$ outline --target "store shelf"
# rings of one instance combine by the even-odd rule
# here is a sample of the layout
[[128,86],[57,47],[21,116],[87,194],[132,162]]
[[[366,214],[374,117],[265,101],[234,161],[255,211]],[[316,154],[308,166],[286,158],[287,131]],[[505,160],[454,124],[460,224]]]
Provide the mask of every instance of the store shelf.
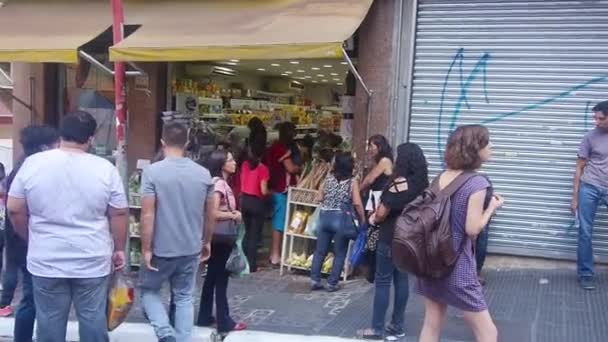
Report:
[[141,209],[141,206],[137,205],[129,205],[129,208],[132,209]]
[[298,134],[293,138],[296,139],[303,139],[306,135],[310,135],[311,137],[315,138],[319,135],[316,133],[307,133],[305,134]]
[[317,129],[318,127],[318,125],[316,124],[304,124],[302,125],[296,125],[296,129],[299,130],[313,129]]
[[289,236],[293,236],[294,237],[307,239],[316,240],[317,238],[317,237],[305,234],[301,234],[289,232],[285,233]]
[[292,201],[290,201],[289,204],[297,205],[302,206],[306,206],[315,208],[319,206],[318,204],[308,203]]
[[130,238],[134,238],[141,239],[141,236],[137,234],[130,234],[129,236]]
[[131,263],[130,266],[133,267],[139,268],[141,267],[140,263]]

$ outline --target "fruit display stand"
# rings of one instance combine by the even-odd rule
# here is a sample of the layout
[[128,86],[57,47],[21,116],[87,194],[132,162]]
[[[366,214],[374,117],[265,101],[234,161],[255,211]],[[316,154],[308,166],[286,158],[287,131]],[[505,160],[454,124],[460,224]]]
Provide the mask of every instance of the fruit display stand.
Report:
[[[315,201],[318,191],[313,190],[290,187],[288,191],[288,201],[286,211],[286,219],[283,238],[282,249],[280,273],[281,277],[287,269],[287,271],[295,270],[310,271],[316,242],[316,236],[307,234],[306,232],[294,231],[291,226],[295,216],[299,210],[309,212],[304,221],[306,221],[311,217],[313,211],[318,208],[319,204]],[[347,256],[342,276],[345,281],[351,272],[349,260],[352,250],[352,241],[348,245]],[[324,261],[324,265],[322,273],[327,274],[331,268],[333,261],[333,255],[329,253]],[[306,226],[306,222],[300,223]],[[299,254],[295,251],[299,249]],[[302,218],[295,218],[299,220]]]

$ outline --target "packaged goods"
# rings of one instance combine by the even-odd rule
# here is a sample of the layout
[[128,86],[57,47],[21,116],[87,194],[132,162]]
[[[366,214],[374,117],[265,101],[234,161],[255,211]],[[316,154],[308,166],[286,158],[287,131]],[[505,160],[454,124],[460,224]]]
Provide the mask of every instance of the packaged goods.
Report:
[[126,318],[134,302],[134,288],[121,272],[115,275],[114,284],[108,296],[107,311],[107,316],[108,330],[112,331],[118,327]]

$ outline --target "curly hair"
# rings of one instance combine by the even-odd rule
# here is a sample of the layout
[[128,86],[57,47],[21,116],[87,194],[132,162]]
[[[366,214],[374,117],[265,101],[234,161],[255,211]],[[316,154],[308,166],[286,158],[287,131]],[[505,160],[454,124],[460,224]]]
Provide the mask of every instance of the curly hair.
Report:
[[444,156],[445,163],[449,169],[458,170],[474,170],[480,168],[483,162],[479,154],[479,152],[489,144],[490,140],[490,135],[488,129],[481,125],[465,125],[457,128],[450,136],[448,140]]
[[414,193],[420,193],[429,186],[428,173],[428,165],[424,154],[420,146],[414,143],[405,143],[397,146],[397,156],[393,172],[393,182],[389,183],[389,187],[394,183],[394,179],[401,177],[407,179],[408,186]]
[[378,163],[384,158],[388,158],[389,160],[393,161],[393,152],[387,138],[382,135],[378,134],[370,137],[368,141],[368,145],[375,145],[378,149],[378,153],[375,158],[375,162]]

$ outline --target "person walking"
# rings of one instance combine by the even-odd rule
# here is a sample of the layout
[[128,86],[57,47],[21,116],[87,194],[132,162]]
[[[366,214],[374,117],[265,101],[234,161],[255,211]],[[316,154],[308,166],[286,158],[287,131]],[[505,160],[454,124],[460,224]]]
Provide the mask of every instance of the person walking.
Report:
[[250,267],[251,272],[257,272],[257,247],[260,236],[262,232],[266,215],[266,203],[265,198],[269,193],[268,183],[270,176],[268,168],[260,161],[264,152],[264,145],[257,144],[249,145],[249,152],[248,159],[244,161],[240,171],[241,185],[241,207],[243,219],[246,229],[244,248]]
[[[339,152],[335,154],[332,172],[328,175],[319,191],[320,200],[319,227],[317,234],[317,241],[312,263],[311,274],[311,290],[318,290],[325,289],[330,292],[334,292],[340,289],[339,281],[345,262],[349,241],[354,237],[346,235],[345,228],[346,220],[352,220],[352,217],[347,217],[345,210],[350,210],[353,206],[361,222],[365,222],[365,215],[360,194],[359,182],[353,174],[355,162],[351,154],[347,152]],[[335,255],[327,286],[323,286],[321,282],[321,273],[322,267],[333,239],[335,245],[334,249]]]
[[106,309],[110,274],[113,270],[121,270],[125,265],[125,249],[128,221],[128,206],[123,183],[115,166],[106,160],[88,153],[98,125],[90,113],[79,111],[68,114],[62,119],[60,148],[30,155],[25,161],[11,184],[7,205],[10,218],[16,232],[28,242],[27,269],[32,275],[37,321],[37,342],[64,342],[66,338],[67,323],[71,305],[74,304],[79,324],[80,341],[103,342],[108,341]]
[[[488,310],[481,286],[477,277],[475,256],[473,254],[472,240],[481,232],[490,219],[503,204],[505,200],[495,194],[487,209],[483,209],[487,189],[490,185],[484,176],[474,174],[451,198],[450,224],[452,229],[453,245],[456,252],[464,245],[451,274],[443,279],[418,278],[416,292],[425,297],[425,318],[420,338],[420,342],[438,342],[444,325],[447,306],[452,306],[463,311],[465,320],[471,328],[477,342],[497,342],[497,329]],[[448,169],[438,176],[439,188],[444,189],[464,172],[474,172],[490,159],[492,154],[489,131],[485,127],[478,125],[459,126],[450,136],[447,143],[444,160]]]
[[[10,304],[13,300],[18,283],[18,273],[22,274],[22,293],[21,300],[16,310],[13,330],[14,342],[31,342],[33,338],[35,315],[35,306],[33,294],[32,277],[26,266],[27,242],[16,234],[12,223],[7,214],[5,221],[6,227],[4,232],[6,247],[6,268],[3,283],[4,290],[0,301],[7,304],[0,311],[7,316],[13,313]],[[6,180],[6,190],[7,196],[14,179],[26,158],[34,154],[44,151],[57,148],[59,141],[59,135],[54,128],[47,126],[36,126],[32,125],[20,130],[20,143],[24,152],[24,156],[9,174]]]
[[[382,194],[378,208],[370,218],[370,224],[380,225],[379,238],[376,254],[375,290],[374,294],[372,323],[371,328],[359,332],[360,337],[371,340],[396,339],[405,337],[404,324],[404,316],[409,295],[408,278],[407,273],[399,271],[392,260],[392,244],[395,222],[405,207],[422,193],[429,185],[427,163],[422,149],[414,143],[406,143],[398,146],[396,159],[392,179]],[[394,284],[393,310],[391,322],[385,329],[385,318],[389,305],[391,283]]]
[[[225,334],[231,331],[239,331],[247,328],[246,323],[237,323],[230,316],[227,295],[227,291],[230,273],[226,270],[226,263],[236,242],[236,233],[226,234],[229,229],[221,231],[220,226],[241,224],[242,216],[240,212],[234,209],[237,203],[232,190],[228,183],[229,177],[236,172],[236,162],[232,154],[225,150],[215,150],[209,157],[207,165],[214,182],[213,207],[217,228],[211,242],[211,255],[208,261],[207,275],[202,290],[197,325],[207,327],[216,324],[218,333]],[[212,316],[214,297],[216,305],[216,319]]]
[[585,135],[580,145],[579,149],[573,188],[572,209],[574,215],[578,217],[580,224],[578,241],[577,270],[580,287],[586,290],[594,290],[596,286],[594,276],[594,264],[592,240],[593,227],[597,209],[600,204],[608,205],[608,101],[603,101],[593,107],[594,116],[596,127]]
[[[145,312],[159,340],[163,342],[188,342],[192,340],[192,331],[194,318],[193,297],[195,278],[201,258],[206,261],[210,254],[210,243],[214,221],[213,200],[213,184],[209,171],[200,165],[185,157],[185,148],[188,137],[187,128],[178,122],[163,126],[162,141],[164,159],[150,165],[143,171],[141,188],[142,200],[141,232],[143,263],[140,273],[139,285],[142,291],[142,301]],[[172,326],[167,312],[163,304],[160,291],[162,286],[167,281],[170,285],[175,318]]]
[[280,266],[281,258],[281,249],[286,218],[287,198],[288,187],[296,185],[297,179],[296,174],[300,172],[301,168],[294,160],[299,158],[293,154],[292,148],[295,132],[292,125],[282,123],[278,125],[279,131],[279,139],[271,145],[265,156],[264,163],[269,169],[270,173],[270,186],[272,193],[273,212],[272,217],[272,226],[273,230],[270,257],[270,266],[277,268]]

